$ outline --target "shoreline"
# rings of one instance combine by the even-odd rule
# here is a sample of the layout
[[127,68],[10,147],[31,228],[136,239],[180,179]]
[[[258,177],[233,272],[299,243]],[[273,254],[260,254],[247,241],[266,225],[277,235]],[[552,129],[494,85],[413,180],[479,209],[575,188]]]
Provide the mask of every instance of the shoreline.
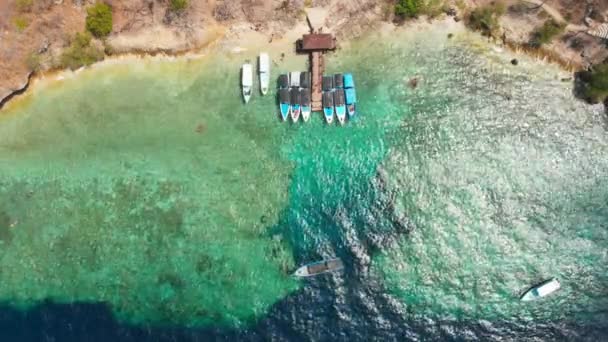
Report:
[[[221,51],[235,55],[246,53],[254,48],[258,50],[268,50],[283,49],[282,58],[288,59],[298,56],[293,49],[288,46],[294,44],[296,39],[308,31],[308,26],[302,22],[286,31],[279,39],[269,38],[267,32],[261,32],[241,23],[230,27],[223,27],[220,34],[216,35],[200,46],[190,49],[175,51],[171,49],[146,51],[139,49],[106,55],[103,60],[96,62],[91,65],[74,70],[63,68],[55,68],[40,72],[30,72],[28,80],[24,86],[10,93],[0,101],[0,115],[12,103],[22,96],[27,94],[33,84],[45,79],[67,73],[77,74],[82,70],[121,62],[130,63],[135,59],[150,58],[161,60],[170,60],[182,58],[203,58],[212,49],[217,48],[217,52]],[[445,16],[441,18],[432,18],[423,17],[400,24],[384,21],[380,21],[372,31],[346,38],[338,45],[347,45],[364,34],[385,33],[394,30],[418,30],[423,29],[427,26],[448,25],[475,34],[480,34],[467,28],[464,23],[454,21],[452,17]],[[546,63],[556,65],[565,72],[572,73],[577,70],[575,66],[561,59],[549,51],[541,49],[530,49],[514,42],[502,42],[488,37],[488,44],[507,49],[512,53],[521,54],[534,58],[540,63]],[[342,36],[349,36],[348,32],[338,32]],[[233,30],[242,30],[238,33],[229,32]],[[213,27],[211,31],[218,32],[217,28]],[[276,66],[276,57],[273,61]],[[262,48],[260,44],[265,44]]]

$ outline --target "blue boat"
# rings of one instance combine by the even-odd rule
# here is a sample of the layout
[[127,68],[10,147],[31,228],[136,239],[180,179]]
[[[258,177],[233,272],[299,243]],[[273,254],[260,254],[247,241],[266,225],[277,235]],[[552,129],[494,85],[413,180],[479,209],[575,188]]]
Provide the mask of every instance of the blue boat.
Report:
[[345,100],[345,101],[349,117],[355,116],[356,111],[356,101],[357,103],[356,94],[354,80],[352,74],[348,73],[344,75]]
[[290,108],[291,110],[290,101],[290,96],[289,89],[284,88],[280,88],[282,89],[279,89],[279,97],[280,109],[281,117],[283,121],[287,120],[287,119],[290,114]]
[[290,90],[291,115],[293,122],[297,122],[299,118],[300,114],[300,93],[299,88],[293,87]]
[[333,121],[334,105],[333,91],[328,91],[323,93],[322,99],[323,105],[323,110],[326,122],[330,125]]
[[344,92],[342,89],[336,89],[334,92],[334,100],[335,112],[337,117],[340,124],[344,124],[346,117],[345,97]]

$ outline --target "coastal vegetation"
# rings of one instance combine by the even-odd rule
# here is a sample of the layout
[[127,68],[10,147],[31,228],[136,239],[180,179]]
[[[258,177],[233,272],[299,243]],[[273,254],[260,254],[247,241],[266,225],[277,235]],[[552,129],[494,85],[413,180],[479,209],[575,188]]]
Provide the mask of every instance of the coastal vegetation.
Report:
[[171,10],[175,11],[179,11],[183,10],[187,7],[188,3],[188,0],[171,0],[170,2],[170,6]]
[[399,0],[395,6],[395,14],[403,19],[408,18],[415,18],[421,15],[426,15],[430,17],[435,17],[441,13],[447,10],[442,0]]
[[82,33],[77,33],[71,40],[70,46],[64,51],[60,58],[60,67],[69,68],[73,70],[83,66],[88,66],[104,58],[104,54],[103,50],[92,44],[92,35],[88,32],[84,32]]
[[608,62],[604,62],[604,63],[594,66],[592,70],[578,73],[577,78],[579,84],[577,88],[577,93],[586,100],[591,103],[596,103],[605,102],[608,98]]
[[483,35],[491,36],[495,36],[500,29],[499,19],[505,12],[505,8],[504,4],[500,2],[475,8],[469,15],[467,19],[467,26],[474,30],[481,31]]
[[31,9],[33,5],[33,0],[16,0],[15,4],[16,4],[17,9],[22,12],[28,11],[31,10]]
[[21,32],[25,30],[29,25],[29,20],[28,22],[27,18],[20,16],[13,18],[13,22],[18,31]]
[[556,22],[554,19],[550,19],[545,21],[543,25],[533,32],[531,40],[530,45],[534,47],[539,47],[545,44],[549,43],[557,36],[564,32],[566,25],[561,23]]
[[112,10],[110,6],[101,2],[99,2],[92,6],[87,9],[86,25],[86,29],[92,34],[96,37],[100,38],[105,37],[112,31],[112,24],[113,26],[112,17]]

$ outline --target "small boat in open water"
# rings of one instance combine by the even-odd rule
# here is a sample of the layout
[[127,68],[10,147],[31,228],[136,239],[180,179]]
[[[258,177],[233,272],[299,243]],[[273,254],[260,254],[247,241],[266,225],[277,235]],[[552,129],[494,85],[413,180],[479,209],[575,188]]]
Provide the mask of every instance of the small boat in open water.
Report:
[[248,61],[242,65],[242,74],[241,81],[243,98],[246,104],[249,102],[252,93],[253,79],[253,75],[252,66]]
[[355,116],[356,110],[356,103],[357,101],[354,80],[352,74],[348,73],[344,75],[344,79],[345,99],[347,110],[349,117]]
[[293,122],[297,122],[299,118],[300,114],[300,89],[294,87],[290,89],[290,93],[291,113],[291,117],[293,121]]
[[300,94],[301,114],[304,121],[305,123],[309,120],[311,113],[311,98],[310,89],[306,88],[301,88],[300,90]]
[[342,270],[344,266],[342,261],[338,258],[333,258],[335,259],[330,259],[308,264],[303,266],[299,268],[295,271],[294,276],[301,277],[309,277],[329,272]]
[[546,296],[560,289],[561,286],[558,280],[554,278],[551,278],[540,283],[534,286],[529,289],[519,298],[523,301],[530,301],[538,299]]
[[324,92],[322,96],[323,110],[325,119],[328,124],[331,124],[333,121],[334,108],[334,104],[333,91],[328,91],[330,92]]
[[260,89],[262,95],[266,95],[269,89],[270,75],[270,61],[268,53],[260,53],[259,60],[259,67]]
[[337,117],[340,124],[344,124],[346,117],[346,113],[345,100],[344,93],[343,89],[339,89],[337,88],[334,92],[334,100],[335,112]]
[[290,94],[289,89],[285,88],[281,88],[280,90],[279,88],[279,97],[280,109],[281,117],[283,121],[286,121],[290,114],[291,107],[290,102]]

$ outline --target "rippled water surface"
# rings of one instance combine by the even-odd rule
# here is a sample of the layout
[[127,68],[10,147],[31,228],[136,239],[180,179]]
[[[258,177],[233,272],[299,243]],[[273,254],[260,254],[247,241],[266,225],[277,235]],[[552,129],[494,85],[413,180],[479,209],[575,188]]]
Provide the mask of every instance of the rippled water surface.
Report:
[[[358,86],[359,116],[342,127],[324,125],[319,114],[306,124],[280,123],[273,98],[256,96],[248,106],[241,105],[236,70],[244,57],[219,53],[198,59],[103,65],[59,82],[37,86],[34,93],[0,114],[0,300],[7,303],[0,316],[4,336],[82,338],[84,333],[121,339],[154,338],[207,338],[340,340],[536,338],[602,339],[608,332],[608,195],[608,139],[603,109],[582,104],[572,97],[570,83],[559,81],[564,72],[521,56],[517,68],[509,63],[513,55],[496,50],[473,35],[458,30],[452,40],[442,27],[415,32],[400,30],[382,36],[371,35],[354,42],[328,58],[328,72],[353,71]],[[332,256],[340,256],[347,265],[345,272],[300,282],[288,276],[296,265]],[[559,277],[563,287],[558,294],[535,303],[523,304],[517,298],[529,285],[549,277]],[[273,72],[305,67],[300,59],[277,61]],[[31,335],[12,335],[16,323]],[[415,90],[407,84],[414,76],[419,80]],[[89,320],[107,322],[94,329]]]

